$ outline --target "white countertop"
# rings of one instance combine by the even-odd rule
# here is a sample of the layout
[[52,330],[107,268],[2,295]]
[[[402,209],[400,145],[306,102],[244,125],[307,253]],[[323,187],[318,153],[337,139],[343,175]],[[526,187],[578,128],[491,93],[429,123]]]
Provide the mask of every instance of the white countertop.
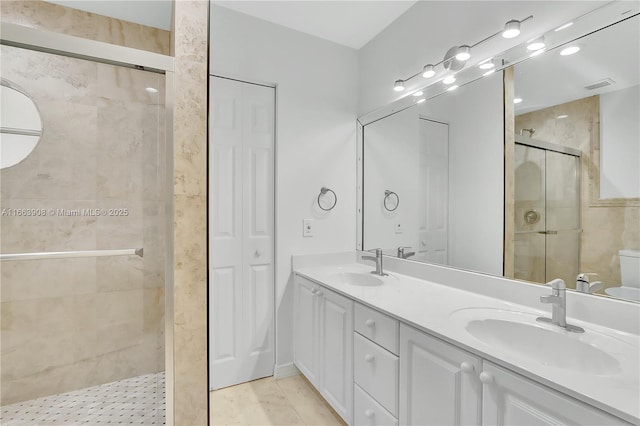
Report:
[[379,286],[356,286],[343,283],[331,276],[339,272],[361,272],[369,274],[371,266],[358,263],[297,268],[294,272],[359,302],[386,313],[406,323],[454,344],[484,358],[635,424],[640,423],[640,336],[573,319],[569,311],[567,322],[582,327],[587,331],[582,335],[559,330],[559,332],[572,334],[568,338],[587,339],[598,332],[615,338],[625,350],[616,352],[616,359],[621,360],[620,370],[610,374],[589,374],[576,370],[546,366],[543,360],[526,359],[517,353],[482,342],[468,332],[456,312],[470,308],[486,308],[520,312],[531,315],[535,322],[535,316],[550,316],[550,308],[537,310],[530,307],[388,271],[390,276],[382,277],[386,284]]

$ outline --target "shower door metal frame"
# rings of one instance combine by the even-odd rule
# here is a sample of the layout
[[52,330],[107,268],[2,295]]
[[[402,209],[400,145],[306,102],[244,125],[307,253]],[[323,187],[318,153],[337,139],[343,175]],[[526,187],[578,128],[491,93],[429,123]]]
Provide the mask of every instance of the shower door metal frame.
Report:
[[[544,150],[572,156],[577,158],[578,163],[576,179],[577,179],[577,192],[579,196],[579,200],[578,207],[579,211],[578,218],[578,227],[575,231],[580,235],[582,232],[582,216],[581,212],[582,206],[582,151],[578,149],[552,143],[516,134],[515,136],[514,145],[521,145]],[[578,270],[581,257],[581,244],[578,244]],[[546,247],[546,234],[550,231],[546,230],[546,224],[545,227],[545,249]],[[545,156],[545,175],[546,173],[546,154]],[[514,239],[518,232],[514,230]],[[545,197],[545,211],[546,209],[546,195]],[[515,259],[515,250],[514,248],[513,255]],[[515,194],[515,183],[514,185],[514,196]],[[532,232],[540,232],[538,231],[529,231]]]
[[167,169],[165,187],[166,202],[165,206],[166,212],[165,230],[166,234],[165,297],[165,333],[166,421],[169,426],[173,425],[174,413],[174,334],[173,325],[174,321],[173,292],[174,285],[173,264],[173,174],[174,170],[173,147],[173,134],[172,127],[174,110],[174,58],[166,55],[107,43],[3,22],[0,28],[0,45],[4,45],[63,56],[152,72],[165,75],[165,117],[166,165]]

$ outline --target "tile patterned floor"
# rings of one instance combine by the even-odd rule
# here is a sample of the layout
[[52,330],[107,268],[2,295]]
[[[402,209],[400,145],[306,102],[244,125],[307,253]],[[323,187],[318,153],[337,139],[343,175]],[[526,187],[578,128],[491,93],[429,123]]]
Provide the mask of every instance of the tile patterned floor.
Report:
[[131,425],[165,425],[165,373],[156,373],[137,377],[62,394],[45,397],[1,407],[0,424],[4,426],[65,425]]
[[339,426],[345,425],[341,418],[335,413],[304,377],[299,375],[278,380],[270,377],[211,392],[210,397],[210,425],[216,425],[306,425]]

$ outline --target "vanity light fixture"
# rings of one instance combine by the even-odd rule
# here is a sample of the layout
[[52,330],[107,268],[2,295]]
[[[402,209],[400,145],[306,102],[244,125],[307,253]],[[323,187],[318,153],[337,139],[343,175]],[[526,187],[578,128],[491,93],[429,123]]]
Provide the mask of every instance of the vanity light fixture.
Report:
[[539,55],[545,52],[547,50],[543,48],[538,50],[537,50],[532,53],[528,56],[533,57],[534,57]]
[[560,52],[560,55],[565,56],[573,55],[574,54],[580,51],[580,48],[581,47],[573,45],[575,46],[570,46],[564,49]]
[[448,85],[454,83],[456,80],[454,76],[449,76],[442,80],[444,84]]
[[490,69],[495,67],[495,64],[493,58],[490,58],[480,63],[479,66],[480,69]]
[[555,31],[557,32],[565,29],[573,25],[573,22],[569,22],[563,25],[562,25],[554,30]]
[[545,46],[545,41],[543,36],[533,40],[527,45],[527,49],[531,51],[537,51],[544,48]]
[[458,47],[457,54],[456,52],[455,58],[460,61],[467,61],[471,56],[470,52],[471,48],[471,47],[467,45],[463,45]]
[[447,87],[447,91],[452,91],[456,90],[459,86],[457,85],[453,85],[454,86],[450,86],[448,89]]
[[423,92],[422,91],[419,91],[415,92],[412,94],[414,97],[418,97],[423,95]]
[[[517,37],[520,33],[520,28],[521,24],[529,20],[533,19],[533,14],[521,20],[512,19],[506,23],[503,29],[473,44],[464,44],[450,48],[446,53],[443,59],[436,63],[429,63],[423,67],[423,70],[404,79],[396,80],[394,84],[394,91],[400,92],[404,90],[405,83],[417,76],[421,74],[425,78],[433,78],[436,74],[435,67],[442,65],[446,71],[457,71],[463,68],[471,57],[471,50],[477,46],[486,42],[500,35],[506,38],[512,38]],[[492,60],[491,65],[487,65],[481,69],[488,69],[495,66]]]
[[434,65],[428,64],[423,67],[423,72],[422,76],[425,78],[430,78],[434,76],[435,74]]
[[514,98],[513,100],[514,104],[518,104],[522,102],[524,100],[521,98]]

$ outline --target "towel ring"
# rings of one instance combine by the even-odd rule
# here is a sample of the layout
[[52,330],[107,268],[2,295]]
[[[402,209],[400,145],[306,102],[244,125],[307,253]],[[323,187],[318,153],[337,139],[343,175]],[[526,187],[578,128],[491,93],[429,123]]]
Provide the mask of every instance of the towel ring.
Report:
[[[318,196],[317,199],[318,206],[324,211],[329,211],[333,209],[336,206],[337,202],[337,197],[336,193],[332,190],[328,188],[324,187],[322,187]],[[329,192],[333,194],[333,198],[334,198],[333,202],[330,207],[326,208],[322,206],[321,199],[321,197],[328,193],[326,192]]]
[[[394,192],[389,190],[385,190],[385,195],[383,201],[384,207],[387,211],[391,212],[396,210],[398,208],[399,204],[399,196]],[[395,207],[391,208],[388,207],[387,203],[390,197],[395,197],[396,201],[395,203]]]

